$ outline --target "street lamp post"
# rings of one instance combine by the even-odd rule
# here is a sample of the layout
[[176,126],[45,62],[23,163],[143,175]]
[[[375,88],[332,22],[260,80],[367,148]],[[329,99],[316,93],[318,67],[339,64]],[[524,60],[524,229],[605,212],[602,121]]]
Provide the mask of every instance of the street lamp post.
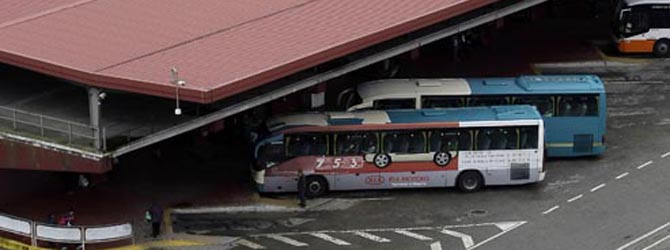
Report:
[[175,115],[181,115],[182,112],[179,106],[179,88],[185,86],[186,82],[183,80],[179,80],[178,76],[178,72],[176,68],[172,66],[171,70],[171,72],[172,78],[171,83],[175,85],[176,89],[175,92],[176,97],[175,95],[176,106],[174,112]]

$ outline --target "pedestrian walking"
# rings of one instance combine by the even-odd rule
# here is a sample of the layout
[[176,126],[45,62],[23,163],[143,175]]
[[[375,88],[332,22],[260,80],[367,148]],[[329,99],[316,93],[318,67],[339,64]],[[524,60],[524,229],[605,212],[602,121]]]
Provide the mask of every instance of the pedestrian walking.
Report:
[[299,169],[298,171],[297,186],[299,205],[304,208],[306,205],[306,199],[305,195],[306,189],[306,179],[302,170],[303,169]]
[[160,233],[160,230],[162,221],[163,213],[163,209],[155,203],[152,203],[152,204],[149,209],[145,212],[145,217],[147,221],[151,223],[152,227],[152,237],[156,238]]
[[71,209],[69,209],[67,213],[60,215],[60,216],[57,221],[57,224],[63,226],[72,226],[74,223],[74,219],[75,219],[74,215],[74,211],[71,207]]

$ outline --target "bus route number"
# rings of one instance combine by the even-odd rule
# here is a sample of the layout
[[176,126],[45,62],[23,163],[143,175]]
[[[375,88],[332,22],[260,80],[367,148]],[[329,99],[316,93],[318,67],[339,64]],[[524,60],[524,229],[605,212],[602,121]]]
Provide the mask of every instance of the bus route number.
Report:
[[355,169],[362,168],[364,162],[363,157],[357,156],[353,157],[321,157],[316,159],[316,169],[322,170],[331,169]]

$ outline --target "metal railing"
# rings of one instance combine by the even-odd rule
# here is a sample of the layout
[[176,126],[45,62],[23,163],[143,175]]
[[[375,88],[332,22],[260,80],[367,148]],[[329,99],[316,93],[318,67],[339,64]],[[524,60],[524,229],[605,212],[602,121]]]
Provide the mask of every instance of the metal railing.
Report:
[[10,234],[29,238],[30,242],[21,242],[34,246],[38,246],[40,242],[75,244],[80,245],[80,249],[85,249],[86,245],[129,240],[134,244],[133,229],[130,223],[106,225],[78,226],[64,226],[41,223],[26,219],[0,213],[0,232],[4,232]]
[[69,144],[93,148],[96,148],[96,145],[101,145],[101,149],[105,150],[106,140],[104,134],[104,129],[95,128],[87,124],[78,123],[57,118],[6,107],[0,106],[0,127],[4,127],[12,130],[26,133],[29,135],[37,135],[50,141],[63,144]]

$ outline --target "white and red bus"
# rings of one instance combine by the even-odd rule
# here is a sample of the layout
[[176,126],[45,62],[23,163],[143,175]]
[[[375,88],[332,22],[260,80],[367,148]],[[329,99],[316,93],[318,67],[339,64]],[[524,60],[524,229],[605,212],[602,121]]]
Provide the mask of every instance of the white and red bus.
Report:
[[544,179],[543,159],[544,131],[542,118],[534,107],[527,105],[410,110],[310,113],[283,116],[271,119],[267,124],[272,134],[258,143],[255,149],[255,179],[262,192],[293,192],[297,190],[297,170],[302,169],[306,176],[307,195],[312,197],[321,195],[329,190],[351,190],[456,186],[464,192],[475,192],[485,185],[512,185],[538,182]]

